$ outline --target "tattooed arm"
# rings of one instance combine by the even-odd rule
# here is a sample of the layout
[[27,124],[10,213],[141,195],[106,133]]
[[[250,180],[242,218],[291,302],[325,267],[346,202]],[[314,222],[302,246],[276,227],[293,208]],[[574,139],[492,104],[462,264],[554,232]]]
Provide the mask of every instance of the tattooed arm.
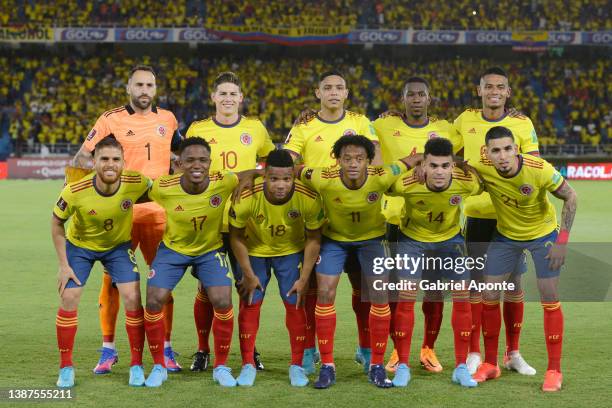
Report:
[[577,195],[574,189],[565,181],[556,191],[552,192],[554,196],[564,201],[561,218],[560,231],[557,240],[550,250],[546,258],[549,259],[549,267],[553,270],[559,269],[564,263],[567,250],[566,246],[571,228],[573,224],[577,206]]

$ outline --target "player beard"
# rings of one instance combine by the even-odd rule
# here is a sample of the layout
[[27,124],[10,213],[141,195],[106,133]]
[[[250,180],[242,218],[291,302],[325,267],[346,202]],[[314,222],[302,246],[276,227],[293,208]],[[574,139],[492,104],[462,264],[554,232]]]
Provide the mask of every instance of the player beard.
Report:
[[141,99],[143,95],[140,95],[142,96],[136,98],[132,97],[131,99],[131,103],[138,108],[142,110],[144,110],[148,109],[152,102],[152,99],[148,97],[145,101],[141,101]]

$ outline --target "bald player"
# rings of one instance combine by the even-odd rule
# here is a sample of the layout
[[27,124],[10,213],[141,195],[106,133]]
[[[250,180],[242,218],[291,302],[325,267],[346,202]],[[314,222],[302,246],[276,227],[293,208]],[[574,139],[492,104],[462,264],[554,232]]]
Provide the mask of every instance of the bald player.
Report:
[[[97,143],[110,134],[114,135],[123,147],[125,164],[125,169],[140,172],[149,178],[154,179],[169,173],[172,150],[176,150],[181,139],[176,118],[172,112],[155,106],[153,102],[156,95],[156,75],[152,67],[144,65],[138,65],[130,70],[126,91],[129,98],[128,104],[107,111],[99,117],[74,159],[74,166],[84,168],[92,168],[92,153]],[[108,374],[118,358],[114,342],[115,327],[119,306],[119,293],[109,274],[105,272],[99,298],[99,311],[103,340],[102,354],[98,363],[94,369],[94,374]],[[154,203],[135,204],[131,237],[132,249],[140,248],[146,262],[151,265],[164,232],[166,220],[163,209]],[[173,302],[171,298],[164,310],[166,329],[165,353],[167,366],[170,371],[178,371],[182,368],[176,363],[170,341]]]

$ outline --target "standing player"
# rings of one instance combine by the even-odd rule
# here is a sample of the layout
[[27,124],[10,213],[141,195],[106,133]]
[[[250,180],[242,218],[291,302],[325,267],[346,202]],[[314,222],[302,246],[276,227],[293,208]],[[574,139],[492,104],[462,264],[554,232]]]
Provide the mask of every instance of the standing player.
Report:
[[[452,376],[452,381],[466,387],[474,387],[478,384],[472,379],[465,364],[468,352],[471,326],[471,317],[468,288],[470,271],[464,264],[464,254],[465,242],[460,232],[460,205],[465,198],[482,193],[482,186],[478,179],[470,173],[466,174],[453,165],[453,147],[450,141],[444,138],[434,138],[425,143],[423,167],[426,180],[424,184],[419,183],[419,177],[412,171],[396,182],[389,191],[393,195],[399,195],[405,202],[405,211],[402,217],[400,227],[401,231],[397,251],[400,256],[407,256],[414,259],[428,259],[428,267],[419,266],[417,270],[399,269],[399,278],[416,282],[422,277],[430,282],[435,282],[444,278],[465,284],[462,288],[452,290],[453,305],[451,322],[454,334],[455,366]],[[394,386],[406,386],[410,380],[410,370],[408,365],[412,333],[414,322],[414,306],[417,290],[407,290],[401,292],[397,303],[393,304],[394,313],[391,334],[398,351],[398,364],[393,382]],[[429,267],[429,259],[436,260],[444,260],[445,266],[449,259],[453,260],[451,269],[444,269],[441,265]]]
[[[345,135],[364,135],[375,144],[376,153],[373,162],[374,166],[381,164],[378,140],[371,122],[363,115],[346,110],[344,104],[349,94],[347,82],[340,72],[331,70],[321,74],[315,93],[320,102],[320,110],[316,113],[303,113],[291,130],[286,141],[285,148],[289,150],[296,161],[301,160],[304,165],[311,167],[329,167],[338,165],[333,153],[332,148],[338,139]],[[353,288],[352,305],[356,316],[359,338],[359,345],[355,360],[364,365],[364,370],[368,372],[371,352],[368,321],[370,310],[370,302],[362,302],[360,291],[361,279],[358,260],[349,255],[345,270],[348,274]],[[316,283],[313,278],[311,282],[311,289],[306,299],[307,332],[303,366],[308,374],[314,373],[314,363],[316,359],[315,338],[315,327]]]
[[[91,155],[97,143],[109,134],[113,134],[123,147],[124,151],[126,169],[139,172],[152,179],[169,174],[171,151],[176,150],[181,139],[176,118],[171,112],[157,107],[153,103],[156,93],[156,74],[150,66],[138,65],[131,69],[126,89],[130,100],[127,105],[110,110],[100,116],[74,159],[75,166],[83,168],[90,167]],[[116,320],[119,309],[119,293],[109,274],[105,273],[99,297],[99,313],[103,339],[102,353],[98,363],[94,369],[94,373],[101,374],[109,373],[113,364],[117,362],[118,358],[114,342]],[[146,262],[150,266],[154,258],[165,227],[165,216],[163,211],[156,203],[135,204],[132,232],[132,251],[139,246]],[[170,341],[173,312],[173,300],[171,296],[168,303],[165,307],[166,339],[164,351],[168,368],[172,371],[178,371],[182,368],[175,360]]]
[[158,203],[166,212],[167,226],[148,278],[146,308],[144,316],[147,338],[154,361],[154,366],[145,383],[148,387],[160,387],[167,377],[163,351],[164,331],[162,307],[188,267],[193,267],[193,273],[202,284],[214,309],[214,315],[212,327],[215,351],[213,380],[224,386],[232,387],[237,384],[226,364],[230,348],[233,329],[233,313],[229,264],[221,236],[221,227],[225,205],[238,182],[237,174],[229,172],[208,173],[211,163],[209,145],[203,138],[194,137],[185,139],[180,146],[179,165],[184,173],[157,179],[149,192],[149,198]]
[[[520,154],[511,130],[500,125],[490,129],[486,135],[486,159],[479,162],[476,167],[483,178],[498,216],[496,232],[487,252],[487,263],[484,277],[485,283],[498,283],[507,281],[514,268],[515,259],[525,251],[530,251],[535,265],[538,287],[544,312],[544,327],[546,346],[548,354],[548,366],[542,387],[542,391],[551,392],[560,390],[562,385],[561,358],[563,335],[563,316],[558,294],[558,285],[560,269],[564,262],[566,247],[576,211],[577,199],[576,193],[551,164],[542,159]],[[485,361],[474,376],[475,381],[481,382],[499,377],[501,373],[498,364],[498,341],[501,323],[499,290],[486,290],[483,294],[483,314],[482,321],[485,350]],[[555,209],[548,199],[547,191],[563,201],[560,231],[557,222]]]
[[[505,109],[506,103],[511,94],[507,76],[503,69],[495,67],[485,71],[480,79],[478,94],[482,99],[482,109],[467,109],[455,120],[454,125],[462,143],[459,147],[464,151],[458,153],[471,163],[478,163],[485,155],[485,133],[494,126],[505,126],[513,131],[520,153],[538,156],[538,142],[536,132],[530,119],[521,115],[511,117]],[[518,257],[516,272],[511,275],[516,289],[504,292],[504,318],[506,329],[506,352],[504,356],[505,367],[526,375],[534,375],[537,371],[525,361],[519,352],[519,341],[524,309],[523,294],[521,287],[521,274],[526,271],[525,257]],[[494,234],[496,223],[496,213],[487,192],[479,196],[468,198],[465,203],[464,211],[466,216],[465,233],[469,255],[473,258],[483,257],[486,252],[488,245]],[[480,349],[480,318],[482,314],[482,304],[479,292],[471,291],[472,316],[473,322],[467,365],[473,375],[481,362]],[[482,281],[481,273],[474,271],[471,278],[476,281]]]
[[[134,255],[130,245],[130,233],[134,203],[145,194],[149,186],[149,179],[136,172],[123,171],[124,163],[122,147],[114,137],[110,136],[99,141],[94,154],[94,166],[95,172],[77,182],[68,184],[63,190],[54,208],[51,228],[53,241],[59,262],[58,289],[61,298],[56,320],[57,340],[61,358],[57,387],[66,388],[74,386],[75,378],[72,355],[77,328],[77,309],[83,289],[94,263],[100,261],[112,277],[124,302],[126,317],[126,325],[132,358],[130,370],[129,385],[141,387],[144,383],[144,373],[142,365],[142,351],[144,344],[144,325],[139,282],[140,277]],[[71,221],[66,232],[64,225],[69,218]]]
[[[389,164],[403,157],[418,153],[422,153],[426,142],[434,137],[441,137],[449,139],[454,146],[458,144],[457,136],[452,125],[447,121],[428,116],[428,108],[431,102],[428,83],[425,79],[418,77],[411,77],[406,82],[402,91],[402,98],[405,109],[405,115],[390,114],[379,118],[374,122],[374,127],[380,142],[383,162]],[[422,305],[422,310],[424,314],[424,338],[420,353],[420,361],[423,367],[429,371],[434,372],[442,372],[442,367],[434,351],[434,345],[442,323],[444,301],[440,293],[432,292],[426,292]],[[387,238],[389,242],[394,243],[398,240],[399,225],[405,201],[400,197],[385,196],[383,204],[383,214],[387,221]],[[395,349],[387,365],[387,370],[393,372],[398,361],[397,351]]]
[[[334,156],[338,158],[339,168],[302,168],[299,178],[309,187],[321,194],[329,222],[323,229],[324,240],[321,247],[320,259],[316,267],[318,293],[315,314],[317,335],[322,364],[319,377],[315,384],[315,388],[328,388],[335,383],[335,368],[333,351],[336,322],[335,299],[337,286],[348,255],[357,257],[365,279],[372,278],[373,259],[389,255],[384,241],[385,221],[380,211],[380,203],[383,194],[413,163],[414,156],[380,167],[370,167],[375,151],[374,144],[364,135],[346,135],[337,140],[333,148]],[[377,387],[387,388],[393,385],[387,378],[383,363],[391,319],[391,312],[386,297],[372,291],[368,297],[373,300],[369,313],[370,341],[372,353],[368,377]]]
[[[231,72],[222,72],[214,80],[211,98],[216,108],[214,117],[195,122],[189,127],[186,136],[191,137],[195,136],[203,138],[208,142],[211,148],[211,171],[228,171],[239,172],[256,168],[258,159],[263,159],[275,148],[265,127],[259,119],[247,117],[240,115],[240,106],[243,100],[241,83],[237,75]],[[198,350],[193,356],[191,371],[201,371],[206,370],[210,359],[209,337],[213,316],[213,308],[203,289],[200,284],[194,303],[194,316],[198,338]],[[236,272],[236,261],[230,249],[228,229],[228,212],[230,207],[228,202],[225,209],[222,229],[225,248],[228,252],[232,270]],[[264,369],[257,352],[255,352],[256,369]]]
[[286,325],[289,332],[291,350],[290,381],[292,385],[302,387],[309,383],[302,366],[306,325],[305,314],[302,305],[312,269],[319,254],[321,236],[320,229],[324,221],[324,215],[319,197],[299,181],[294,181],[294,167],[291,155],[285,150],[273,150],[267,157],[264,179],[255,183],[253,189],[242,193],[240,201],[234,204],[230,212],[230,241],[238,263],[237,275],[243,278],[242,290],[244,297],[240,300],[239,329],[243,368],[236,382],[241,386],[252,386],[256,375],[253,357],[255,341],[259,325],[260,310],[268,283],[273,269],[277,279],[281,296],[286,310]]

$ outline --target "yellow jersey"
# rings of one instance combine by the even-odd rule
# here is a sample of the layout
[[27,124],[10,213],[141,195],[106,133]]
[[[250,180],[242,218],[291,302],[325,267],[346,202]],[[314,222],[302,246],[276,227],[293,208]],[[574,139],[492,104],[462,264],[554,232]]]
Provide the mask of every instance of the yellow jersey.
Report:
[[[228,171],[239,172],[256,168],[258,158],[266,157],[275,147],[264,125],[259,119],[241,116],[236,123],[228,125],[221,124],[213,117],[191,123],[185,137],[200,137],[205,139],[211,147],[211,162],[210,171]],[[229,200],[223,216],[223,232],[228,232],[228,224]]]
[[163,176],[155,181],[149,192],[149,198],[159,204],[166,211],[167,223],[162,242],[169,248],[186,256],[198,256],[221,247],[222,243],[221,228],[225,203],[229,201],[233,190],[238,184],[238,178],[234,172],[214,172],[209,175],[210,182],[206,189],[201,194],[188,194],[181,185],[182,174]]
[[549,163],[543,159],[527,155],[519,155],[519,171],[514,177],[505,177],[499,174],[491,162],[487,160],[481,161],[476,168],[484,179],[486,188],[489,193],[497,215],[497,230],[505,237],[519,241],[533,240],[547,235],[557,228],[557,222],[555,209],[547,197],[547,191],[554,192],[563,184],[564,179],[558,171]]
[[301,156],[303,162],[306,166],[313,167],[330,167],[338,165],[336,159],[333,155],[332,148],[336,141],[342,136],[351,134],[356,135],[362,135],[373,141],[378,141],[373,125],[368,118],[361,114],[345,110],[341,118],[336,121],[327,121],[322,119],[317,115],[305,124],[298,124],[293,126],[285,142],[284,148],[289,150]]
[[331,168],[318,168],[304,167],[300,174],[300,179],[305,185],[319,193],[321,196],[328,221],[323,228],[323,235],[334,240],[346,242],[361,241],[383,236],[386,232],[385,219],[380,210],[382,195],[400,178],[401,174],[407,171],[407,167],[401,160],[391,164],[378,167],[370,166],[367,170],[367,177],[364,185],[357,189],[349,189],[341,179],[341,169],[337,167]]
[[277,205],[267,200],[265,193],[265,183],[261,180],[256,182],[252,190],[247,190],[242,193],[240,202],[231,206],[229,224],[237,228],[246,228],[246,244],[250,255],[260,257],[269,257],[282,256],[300,252],[304,250],[305,242],[305,229],[314,230],[321,228],[324,222],[324,214],[319,196],[299,181],[295,181],[294,188],[291,197],[286,203]]
[[148,178],[135,171],[123,171],[120,177],[120,187],[113,195],[105,195],[97,190],[95,183],[96,172],[92,173],[78,181],[67,185],[63,189],[53,210],[53,215],[62,220],[70,220],[66,233],[67,239],[76,246],[95,251],[106,251],[130,240],[132,224],[134,203],[147,192],[151,182]]
[[[427,123],[421,126],[413,126],[407,123],[403,117],[397,116],[388,116],[384,118],[378,118],[373,124],[380,143],[383,162],[387,164],[413,154],[423,153],[426,142],[430,139],[436,137],[441,137],[449,139],[453,145],[453,152],[456,153],[461,142],[453,126],[447,121],[429,117]],[[399,225],[402,215],[404,200],[400,197],[393,197],[386,195],[383,204],[382,211],[388,223]]]
[[483,187],[477,178],[469,172],[466,176],[461,169],[454,168],[452,174],[452,178],[449,187],[443,191],[433,191],[425,184],[420,184],[413,170],[409,172],[392,186],[388,193],[394,196],[400,196],[405,202],[406,210],[402,217],[400,228],[403,234],[415,240],[423,242],[441,242],[452,238],[460,232],[460,225],[461,205],[468,197],[482,193]]
[[[482,113],[482,109],[467,109],[455,120],[454,126],[461,140],[460,148],[464,149],[464,158],[473,166],[479,162],[486,159],[485,135],[490,128],[497,126],[504,126],[512,131],[520,152],[524,154],[538,152],[538,141],[536,132],[530,119],[524,116],[512,117],[505,115],[497,120],[486,120]],[[479,218],[495,219],[496,215],[489,194],[485,192],[479,196],[467,198],[464,208],[465,215],[470,217]]]

